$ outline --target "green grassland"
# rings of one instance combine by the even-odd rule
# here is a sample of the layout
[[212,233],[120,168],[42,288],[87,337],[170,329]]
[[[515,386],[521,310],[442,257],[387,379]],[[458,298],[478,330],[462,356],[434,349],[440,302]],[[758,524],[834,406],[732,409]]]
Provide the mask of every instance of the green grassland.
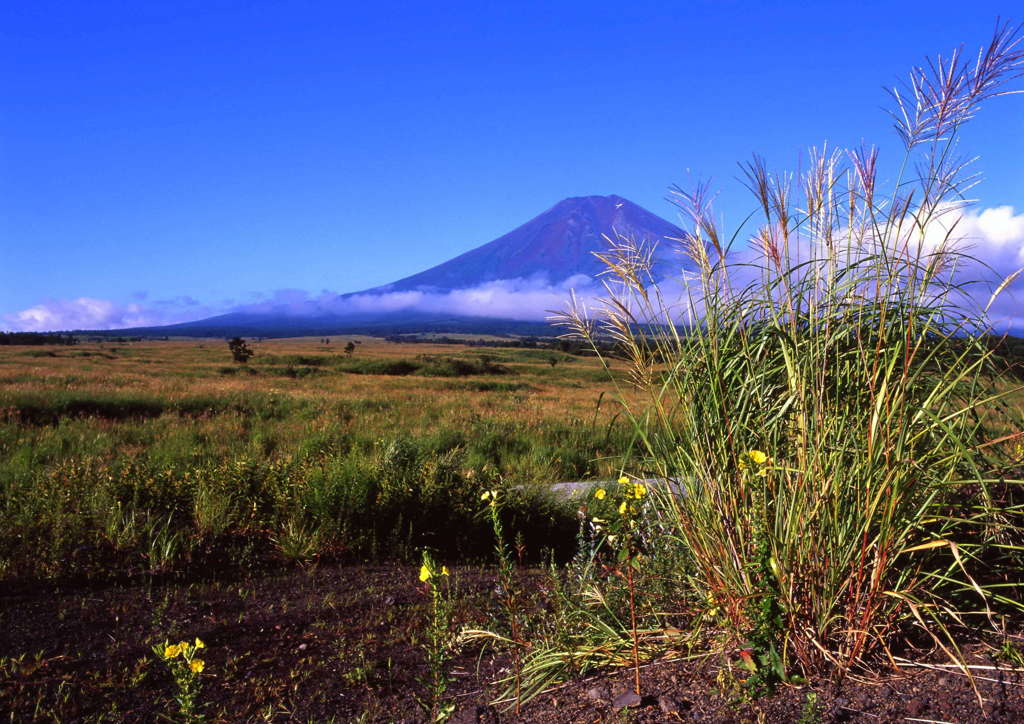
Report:
[[569,510],[549,496],[543,483],[611,477],[633,431],[617,419],[617,406],[602,394],[611,383],[597,360],[549,350],[393,343],[370,338],[356,339],[354,354],[343,353],[347,338],[252,341],[256,354],[248,364],[234,364],[224,340],[108,343],[55,347],[5,346],[0,355],[0,576],[60,576],[78,571],[95,574],[112,566],[171,573],[215,553],[244,565],[275,558],[310,559],[328,555],[349,559],[407,558],[427,546],[446,556],[479,557],[491,548],[489,523],[478,518],[480,492],[496,486],[512,491],[506,511],[513,530],[529,538],[531,550],[568,552],[574,527]]

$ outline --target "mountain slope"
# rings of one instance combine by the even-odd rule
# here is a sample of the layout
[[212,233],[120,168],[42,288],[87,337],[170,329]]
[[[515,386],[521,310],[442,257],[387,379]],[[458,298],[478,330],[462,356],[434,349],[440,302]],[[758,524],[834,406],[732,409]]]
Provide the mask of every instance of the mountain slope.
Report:
[[592,254],[609,248],[604,236],[612,238],[617,234],[638,240],[661,241],[668,237],[680,238],[683,233],[679,228],[622,197],[612,195],[568,198],[507,234],[439,265],[419,273],[367,291],[376,293],[417,290],[444,291],[471,287],[494,280],[543,278],[555,284],[578,274],[595,277],[605,266]]

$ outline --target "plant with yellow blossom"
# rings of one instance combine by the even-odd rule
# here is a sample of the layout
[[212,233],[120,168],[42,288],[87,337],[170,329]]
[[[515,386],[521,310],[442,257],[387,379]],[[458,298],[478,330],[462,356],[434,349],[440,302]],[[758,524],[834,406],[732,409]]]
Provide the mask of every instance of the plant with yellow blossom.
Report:
[[504,534],[502,519],[502,511],[497,491],[491,490],[483,493],[482,500],[488,501],[488,515],[490,519],[495,541],[495,553],[498,565],[498,586],[500,601],[508,619],[509,635],[502,640],[510,649],[514,695],[514,711],[517,717],[520,713],[522,669],[521,653],[525,644],[522,633],[521,614],[521,592],[518,579],[516,562]]
[[204,718],[197,702],[201,687],[201,676],[205,669],[205,660],[198,656],[199,651],[206,648],[205,643],[197,636],[193,642],[183,640],[174,644],[166,641],[153,647],[154,654],[169,666],[173,678],[177,687],[176,700],[183,722],[202,722]]
[[627,587],[635,691],[639,695],[641,690],[640,671],[640,635],[638,629],[636,568],[641,546],[641,518],[644,508],[643,501],[649,492],[646,483],[622,474],[617,480],[618,488],[610,493],[603,486],[593,490],[593,499],[602,507],[618,502],[618,506],[614,508],[617,514],[603,518],[595,516],[590,519],[594,532],[603,536],[603,541],[615,554],[615,573],[625,581]]
[[438,566],[428,551],[424,550],[418,577],[428,590],[430,597],[429,617],[423,649],[426,657],[428,674],[421,681],[427,689],[427,696],[417,700],[424,712],[428,714],[432,721],[445,721],[454,710],[454,703],[443,701],[450,682],[447,667],[448,662],[455,651],[457,639],[452,630],[453,612],[454,605],[449,570],[445,565]]

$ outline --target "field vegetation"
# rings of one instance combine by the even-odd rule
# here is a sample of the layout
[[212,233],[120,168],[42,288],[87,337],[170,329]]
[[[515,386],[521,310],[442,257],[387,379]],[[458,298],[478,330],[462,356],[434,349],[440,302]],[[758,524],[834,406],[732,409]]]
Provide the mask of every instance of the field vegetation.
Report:
[[510,490],[509,522],[528,539],[535,555],[547,547],[567,555],[575,528],[570,513],[547,494],[543,484],[611,475],[632,431],[618,420],[613,402],[598,403],[607,381],[598,361],[549,350],[498,348],[479,351],[451,345],[403,345],[366,338],[345,354],[345,341],[300,340],[249,342],[256,354],[245,364],[235,363],[224,341],[89,343],[63,347],[4,347],[0,352],[0,503],[5,524],[0,532],[0,569],[6,577],[71,575],[78,567],[99,575],[115,558],[121,565],[170,573],[208,554],[250,562],[270,556],[309,561],[326,555],[346,559],[411,559],[427,546],[443,555],[481,558],[490,548],[489,525],[476,519],[480,492],[494,487]]

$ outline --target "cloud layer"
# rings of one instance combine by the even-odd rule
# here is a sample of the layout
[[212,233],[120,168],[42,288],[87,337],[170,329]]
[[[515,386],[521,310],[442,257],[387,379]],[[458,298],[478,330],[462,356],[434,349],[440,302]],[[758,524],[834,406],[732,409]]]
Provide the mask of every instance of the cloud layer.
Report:
[[[256,302],[242,305],[205,305],[189,297],[149,302],[144,297],[128,303],[85,297],[67,300],[48,300],[16,313],[0,316],[0,326],[15,331],[44,331],[78,329],[112,329],[170,324],[200,319],[224,312],[302,316],[344,315],[355,318],[385,313],[419,313],[490,317],[521,320],[543,320],[554,310],[564,309],[572,291],[585,302],[600,295],[600,283],[588,277],[580,275],[556,282],[541,278],[497,280],[469,288],[446,291],[412,291],[356,294],[345,297],[329,290],[314,295],[300,290],[278,290]],[[961,239],[960,247],[983,263],[960,273],[985,282],[974,287],[975,303],[984,306],[992,289],[1002,280],[1024,267],[1024,213],[1017,214],[1009,205],[974,211],[947,213],[940,226],[955,225],[955,237]],[[1024,274],[1007,286],[990,311],[994,328],[1024,333]],[[938,227],[927,234],[924,245],[937,245],[944,229]]]
[[184,297],[150,302],[140,301],[125,303],[87,297],[65,300],[51,299],[15,313],[1,316],[0,327],[13,331],[38,332],[82,329],[102,330],[170,324],[195,319],[214,313],[210,308],[189,297]]

